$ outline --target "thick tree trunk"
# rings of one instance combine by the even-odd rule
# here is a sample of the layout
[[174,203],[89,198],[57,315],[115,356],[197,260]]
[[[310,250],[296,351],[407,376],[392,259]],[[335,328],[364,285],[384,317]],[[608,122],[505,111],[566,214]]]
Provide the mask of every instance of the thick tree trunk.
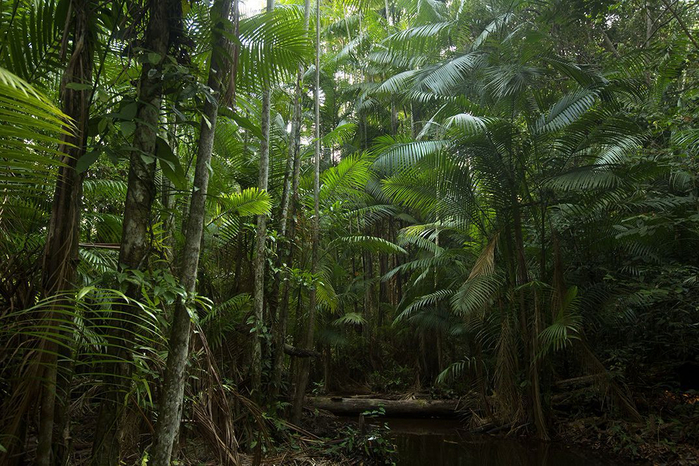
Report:
[[[186,364],[189,352],[191,325],[188,308],[192,303],[181,298],[176,302],[170,338],[170,349],[167,359],[164,383],[159,403],[159,415],[156,427],[151,461],[153,466],[169,466],[174,442],[180,424],[186,377]],[[181,283],[190,297],[195,291],[205,213],[205,204],[209,180],[209,169],[212,153],[219,106],[218,101],[206,100],[200,130],[196,166],[184,247],[181,256]],[[212,6],[212,16],[218,20],[214,30],[213,50],[209,73],[208,84],[217,99],[222,93],[222,80],[231,66],[229,58],[231,54],[229,42],[225,37],[226,31],[233,34],[235,22],[230,20],[233,1],[237,13],[237,0],[218,0]]]
[[[147,50],[160,56],[159,62],[155,63],[145,59],[139,80],[137,113],[133,145],[135,149],[131,152],[119,264],[131,270],[141,270],[146,268],[150,245],[150,229],[152,222],[152,204],[157,194],[154,181],[156,165],[154,156],[149,158],[143,155],[155,154],[161,104],[162,84],[162,66],[166,58],[174,25],[179,24],[181,16],[181,2],[176,0],[150,2],[148,27],[144,46]],[[120,448],[118,438],[119,422],[123,408],[123,395],[127,390],[131,372],[129,348],[133,325],[129,321],[134,308],[125,305],[116,311],[121,313],[122,325],[108,336],[110,359],[121,362],[109,363],[105,368],[107,389],[102,402],[93,447],[93,465],[115,466],[119,464]],[[130,284],[125,293],[129,297],[139,301],[141,291],[138,285]]]
[[[78,257],[80,205],[82,194],[82,177],[75,169],[78,159],[86,153],[87,129],[92,89],[82,90],[70,89],[67,85],[73,83],[92,85],[93,48],[89,27],[89,0],[74,0],[71,5],[74,16],[65,21],[73,21],[73,51],[62,80],[61,95],[63,112],[71,118],[76,125],[74,134],[64,136],[59,151],[65,154],[57,179],[43,261],[42,279],[43,295],[47,297],[75,288]],[[68,447],[63,432],[68,425],[65,421],[67,415],[64,392],[68,390],[68,384],[58,384],[60,377],[58,373],[58,354],[70,356],[70,348],[55,343],[59,338],[42,342],[43,349],[44,381],[41,388],[39,428],[36,465],[64,464]],[[47,321],[53,325],[52,321],[61,320],[53,308],[48,312]]]
[[[315,68],[315,87],[314,91],[315,109],[315,143],[314,166],[314,214],[312,232],[311,275],[315,275],[318,264],[318,246],[320,231],[319,218],[320,214],[319,197],[319,184],[321,151],[320,144],[320,103],[319,99],[320,85],[320,0],[316,0],[316,45]],[[292,421],[298,423],[301,418],[306,388],[310,371],[310,359],[302,359],[299,364],[292,410]],[[309,291],[309,300],[307,326],[303,341],[304,349],[312,349],[314,340],[316,297],[316,288],[314,283]]]

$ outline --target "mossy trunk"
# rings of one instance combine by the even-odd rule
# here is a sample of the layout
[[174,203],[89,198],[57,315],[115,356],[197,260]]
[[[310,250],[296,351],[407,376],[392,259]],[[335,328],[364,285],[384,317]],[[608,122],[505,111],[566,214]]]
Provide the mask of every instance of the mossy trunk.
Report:
[[[320,144],[320,102],[319,98],[320,88],[320,0],[316,0],[316,41],[314,98],[315,122],[314,181],[314,214],[312,228],[311,274],[315,275],[318,264],[318,245],[320,237],[320,206],[319,202],[320,168],[321,149]],[[301,418],[306,389],[310,372],[310,360],[306,358],[299,361],[292,410],[292,421],[297,424]],[[314,283],[309,292],[308,318],[303,341],[302,349],[312,349],[314,344],[315,317],[317,292]]]
[[[131,270],[142,270],[147,268],[150,249],[150,229],[153,222],[152,213],[152,204],[157,195],[155,184],[155,155],[161,105],[163,66],[176,25],[181,21],[181,2],[176,0],[150,2],[149,17],[144,48],[160,57],[159,61],[144,60],[139,80],[137,106],[133,144],[134,148],[130,155],[128,182],[119,258],[119,265]],[[101,405],[93,446],[93,457],[92,464],[102,466],[118,466],[122,448],[119,442],[120,421],[125,406],[124,394],[128,392],[131,373],[130,350],[135,316],[131,315],[139,309],[126,304],[115,310],[121,323],[108,336],[110,360],[119,361],[107,363],[104,369],[106,388]],[[141,286],[129,283],[125,295],[137,301],[141,299]]]
[[[75,124],[74,134],[63,136],[59,151],[65,154],[62,161],[64,165],[59,168],[43,260],[42,275],[43,297],[50,297],[76,287],[78,256],[80,209],[82,194],[82,175],[76,171],[77,162],[86,153],[87,135],[92,89],[73,90],[69,84],[92,85],[93,51],[92,38],[89,29],[89,0],[74,0],[71,5],[73,16],[65,20],[73,23],[73,50],[62,80],[61,92],[62,110]],[[65,464],[68,451],[67,436],[63,433],[68,427],[65,395],[69,388],[70,376],[58,374],[59,364],[58,355],[71,357],[71,348],[69,343],[59,345],[55,342],[63,339],[55,336],[41,343],[41,357],[44,370],[40,399],[40,412],[36,464],[42,466],[52,464]],[[70,303],[59,300],[48,312],[46,319],[50,327],[56,326],[55,332],[63,333],[56,322],[64,319],[56,314],[56,307]]]
[[[175,306],[163,387],[159,401],[158,420],[155,431],[151,460],[153,466],[169,466],[174,443],[180,424],[186,379],[186,369],[191,333],[191,325],[188,308],[193,303],[180,297]],[[211,160],[219,106],[219,100],[206,100],[204,107],[197,152],[197,158],[184,246],[181,255],[180,282],[190,297],[196,290],[196,282],[206,208],[206,199],[209,181]],[[208,85],[217,99],[226,92],[222,85],[226,70],[230,69],[231,48],[225,35],[235,30],[235,21],[231,21],[232,5],[237,13],[237,0],[221,0],[217,0],[212,7],[212,15],[219,23],[214,27],[213,44],[213,52],[209,72]]]
[[[264,313],[265,301],[264,297],[265,283],[266,248],[267,230],[267,214],[257,215],[256,234],[256,241],[254,261],[253,301],[254,315],[254,325],[255,331],[253,336],[251,374],[251,387],[254,399],[261,400],[262,357],[262,348],[264,321]],[[268,190],[270,146],[271,91],[268,84],[263,91],[261,115],[261,129],[262,137],[261,141],[258,180],[258,188],[264,191]],[[274,7],[274,0],[267,0],[267,12],[272,11]]]

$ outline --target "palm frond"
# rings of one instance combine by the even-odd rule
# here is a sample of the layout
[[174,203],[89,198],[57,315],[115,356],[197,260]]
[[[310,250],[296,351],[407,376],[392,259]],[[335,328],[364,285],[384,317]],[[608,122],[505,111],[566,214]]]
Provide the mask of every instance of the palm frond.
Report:
[[328,249],[344,246],[352,249],[356,249],[377,253],[379,252],[389,254],[406,254],[405,249],[383,238],[363,235],[353,235],[349,236],[341,236],[329,243]]
[[57,151],[56,147],[61,144],[60,136],[68,134],[71,130],[66,116],[28,83],[0,67],[0,119],[3,123],[0,127],[0,181],[6,194],[27,196],[36,193],[36,187],[46,186],[47,180],[55,179],[56,168],[62,163],[59,159],[62,154]]
[[281,81],[286,78],[290,78],[296,74],[299,66],[307,63],[312,55],[311,43],[304,25],[303,13],[299,8],[290,6],[280,6],[271,11],[262,13],[240,21],[239,32],[241,47],[239,58],[239,74],[241,86],[256,89],[261,84]]

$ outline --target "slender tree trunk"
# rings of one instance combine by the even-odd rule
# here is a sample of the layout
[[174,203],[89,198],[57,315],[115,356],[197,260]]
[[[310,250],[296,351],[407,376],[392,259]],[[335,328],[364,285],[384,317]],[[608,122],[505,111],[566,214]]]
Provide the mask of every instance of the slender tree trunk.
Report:
[[391,18],[389,2],[388,0],[384,0],[385,8],[385,17],[389,26],[392,26],[393,24],[392,18]]
[[617,58],[621,58],[621,56],[618,51],[608,34],[603,28],[602,32],[604,44],[611,53]]
[[[529,405],[539,437],[543,440],[549,440],[545,417],[543,411],[540,388],[540,370],[536,356],[537,347],[539,318],[538,313],[538,304],[534,304],[534,323],[533,328],[529,329],[529,321],[528,310],[523,290],[519,290],[519,296],[520,316],[523,336],[525,343],[524,360],[528,362],[527,366],[529,381]],[[529,282],[529,276],[526,261],[523,241],[521,207],[513,194],[513,212],[514,244],[517,267],[517,285],[521,286]]]
[[[145,59],[139,80],[137,113],[133,145],[135,149],[131,152],[119,264],[131,270],[142,270],[146,268],[150,247],[150,229],[152,222],[152,204],[157,195],[154,181],[156,165],[154,157],[144,157],[145,154],[155,154],[161,105],[162,83],[162,69],[173,33],[173,28],[180,23],[181,15],[181,2],[176,0],[150,2],[149,18],[144,47],[150,52],[158,55],[161,59],[156,63]],[[129,348],[134,326],[132,312],[138,312],[127,304],[116,310],[120,314],[121,326],[108,335],[110,359],[118,362],[111,362],[105,367],[107,390],[102,402],[93,445],[93,465],[115,466],[119,464],[120,450],[118,431],[124,405],[123,396],[128,389],[131,371]],[[126,294],[129,298],[139,300],[142,294],[139,285],[131,284],[127,287]]]
[[[298,203],[298,191],[300,175],[300,132],[302,124],[302,95],[303,67],[300,66],[296,82],[293,118],[290,139],[289,158],[287,162],[287,173],[282,201],[282,209],[280,223],[280,229],[284,238],[285,250],[280,253],[280,257],[286,257],[286,263],[289,268],[292,264],[294,252],[293,241],[296,230],[296,221],[294,217]],[[278,293],[273,301],[277,306],[276,312],[277,316],[273,333],[273,368],[271,392],[270,399],[274,400],[278,397],[281,386],[285,354],[284,349],[284,341],[287,333],[290,289],[290,284],[288,280],[281,281],[282,274],[279,274],[278,280],[277,293],[281,292],[281,300],[278,299]],[[305,0],[304,4],[305,32],[309,30],[310,6],[310,0]],[[282,265],[280,260],[278,267]]]
[[[282,197],[281,201],[280,224],[280,232],[284,237],[288,226],[288,222],[290,203],[293,196],[292,189],[292,183],[294,175],[295,160],[298,155],[300,146],[300,130],[302,123],[302,96],[303,66],[300,66],[297,75],[295,88],[294,103],[289,140],[289,145]],[[307,0],[305,4],[305,29],[308,30],[309,14],[308,0]]]
[[244,230],[238,232],[237,236],[236,255],[236,259],[234,289],[235,294],[239,293],[242,277],[242,270],[243,256],[246,246],[243,240],[245,236]]
[[[170,338],[170,349],[167,359],[164,383],[159,404],[159,415],[155,433],[151,464],[155,466],[169,466],[174,442],[180,424],[186,377],[186,364],[189,352],[191,325],[188,308],[192,303],[181,298],[176,302]],[[196,166],[184,247],[181,255],[182,261],[180,282],[190,297],[195,291],[205,213],[205,204],[209,180],[209,167],[211,159],[219,106],[218,101],[206,100],[200,130]],[[213,49],[209,73],[208,84],[216,98],[226,91],[222,87],[225,71],[231,68],[230,58],[231,52],[229,42],[226,38],[226,30],[230,35],[235,31],[235,21],[230,21],[232,3],[235,2],[235,17],[237,22],[237,0],[217,0],[212,7],[212,14],[216,22],[213,39]]]
[[[161,197],[161,202],[163,210],[162,216],[163,228],[165,232],[170,233],[165,242],[165,258],[171,265],[174,262],[175,242],[173,235],[175,231],[175,198],[174,194],[175,186],[165,175],[162,176]],[[176,121],[173,114],[167,113],[168,124],[163,135],[163,139],[167,140],[174,154],[178,153],[178,145],[176,133],[177,130]]]
[[671,13],[687,37],[692,43],[697,50],[699,50],[699,43],[681,17],[678,13],[676,9],[666,0],[662,0],[662,2]]
[[[78,159],[85,154],[86,150],[91,91],[70,89],[67,85],[73,83],[92,85],[93,48],[89,27],[89,0],[75,0],[69,5],[74,15],[65,21],[73,21],[73,50],[62,80],[61,93],[62,111],[74,121],[76,126],[74,134],[63,136],[59,151],[65,154],[57,179],[43,261],[42,279],[43,295],[49,297],[61,292],[75,288],[78,256],[80,205],[82,194],[82,177],[75,169]],[[66,436],[62,434],[68,424],[64,422],[67,411],[65,394],[58,390],[61,385],[65,392],[68,384],[58,384],[58,354],[70,357],[70,347],[55,344],[55,337],[42,343],[43,348],[44,382],[41,387],[38,441],[36,465],[47,466],[55,460],[59,464],[64,463],[68,448]],[[48,313],[47,319],[51,326],[56,319],[61,320],[53,308]]]
[[[316,0],[316,43],[314,105],[315,115],[314,187],[314,214],[312,230],[311,274],[315,275],[318,264],[318,245],[320,233],[320,227],[319,218],[320,214],[319,195],[320,160],[321,156],[320,137],[320,104],[319,100],[320,86],[320,0]],[[295,389],[293,404],[292,419],[297,424],[301,418],[306,389],[310,371],[310,358],[305,358],[298,363],[299,369]],[[309,302],[307,327],[303,343],[303,348],[312,350],[314,339],[316,296],[316,287],[314,283],[309,292]]]
[[[267,215],[257,215],[256,250],[254,270],[254,306],[255,332],[253,338],[251,377],[251,387],[254,398],[261,400],[262,352],[262,341],[263,337],[262,330],[264,326],[264,304],[266,249],[265,251],[267,232],[266,228],[267,222]],[[262,136],[260,154],[258,186],[260,190],[268,190],[270,146],[271,91],[268,84],[263,91],[262,100],[261,130]],[[267,0],[267,11],[271,12],[274,8],[274,0]]]

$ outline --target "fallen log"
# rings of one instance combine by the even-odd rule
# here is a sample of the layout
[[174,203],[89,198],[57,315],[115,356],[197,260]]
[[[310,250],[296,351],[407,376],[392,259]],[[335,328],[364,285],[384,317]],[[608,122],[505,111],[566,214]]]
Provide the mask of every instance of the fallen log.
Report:
[[313,350],[297,348],[288,344],[284,344],[284,350],[285,354],[296,357],[306,358],[307,357],[312,357],[317,358],[321,356],[321,354]]
[[370,399],[364,398],[320,397],[307,397],[307,404],[310,408],[325,410],[337,415],[357,415],[367,411],[373,411],[383,407],[387,416],[396,417],[429,417],[452,418],[457,415],[458,400],[429,400],[425,399],[403,400]]
[[79,243],[79,248],[96,249],[105,249],[120,250],[120,243]]

